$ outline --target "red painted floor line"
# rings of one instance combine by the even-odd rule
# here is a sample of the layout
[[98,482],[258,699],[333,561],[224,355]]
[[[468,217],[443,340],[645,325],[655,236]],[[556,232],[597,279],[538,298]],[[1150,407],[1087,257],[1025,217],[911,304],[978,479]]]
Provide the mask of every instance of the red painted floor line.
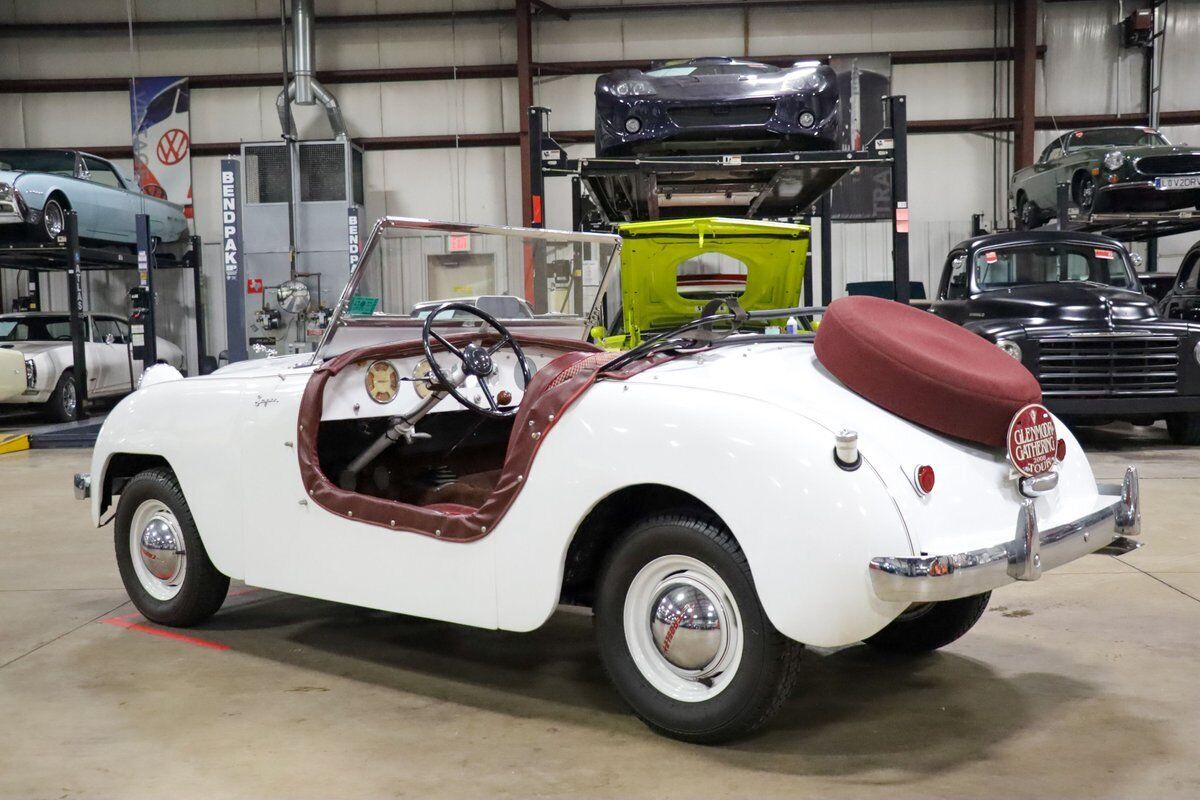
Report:
[[[126,629],[158,636],[185,643],[221,651],[230,649],[228,645],[201,638],[180,633],[169,629],[155,627],[131,621],[135,618],[143,618],[139,612],[135,611],[131,613],[102,619],[99,621]],[[252,586],[228,593],[227,597],[231,598],[251,594],[260,590]]]
[[123,628],[166,638],[185,643],[221,651],[228,650],[229,646],[224,644],[179,633],[171,630],[151,627],[140,623],[133,622],[126,618],[119,617],[101,619],[101,622],[114,625]]

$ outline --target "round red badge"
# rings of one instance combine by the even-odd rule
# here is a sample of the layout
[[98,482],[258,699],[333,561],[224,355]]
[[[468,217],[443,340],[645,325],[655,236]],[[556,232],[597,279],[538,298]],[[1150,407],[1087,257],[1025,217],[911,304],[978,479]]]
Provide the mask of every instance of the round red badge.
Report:
[[1021,409],[1013,418],[1009,426],[1007,439],[1009,460],[1018,472],[1027,477],[1049,471],[1055,464],[1058,444],[1058,437],[1053,419],[1047,409],[1039,404],[1030,404]]

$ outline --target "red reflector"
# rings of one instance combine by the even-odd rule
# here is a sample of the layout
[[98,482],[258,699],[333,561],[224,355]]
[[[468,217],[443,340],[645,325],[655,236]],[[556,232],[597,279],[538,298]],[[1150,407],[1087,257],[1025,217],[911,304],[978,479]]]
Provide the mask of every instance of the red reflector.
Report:
[[1066,444],[1064,439],[1059,439],[1056,446],[1056,459],[1061,462],[1065,459],[1066,451]]
[[934,469],[928,465],[920,465],[916,471],[916,485],[921,494],[926,495],[930,493],[933,489],[935,484],[935,476]]

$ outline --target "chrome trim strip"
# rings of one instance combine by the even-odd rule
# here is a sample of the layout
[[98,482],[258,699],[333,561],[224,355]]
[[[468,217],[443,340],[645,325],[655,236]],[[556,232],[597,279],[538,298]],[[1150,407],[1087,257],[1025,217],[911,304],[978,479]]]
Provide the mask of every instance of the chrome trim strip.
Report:
[[956,554],[912,557],[876,557],[869,562],[869,572],[875,595],[885,601],[914,603],[943,601],[974,595],[997,588],[1015,580],[1036,580],[1041,573],[1106,547],[1127,547],[1125,538],[1139,533],[1141,516],[1137,469],[1131,466],[1127,468],[1122,484],[1118,487],[1102,484],[1097,487],[1102,496],[1118,495],[1113,503],[1072,522],[1039,532],[1032,500],[1025,500],[1018,511],[1016,535],[1013,540],[986,548]]

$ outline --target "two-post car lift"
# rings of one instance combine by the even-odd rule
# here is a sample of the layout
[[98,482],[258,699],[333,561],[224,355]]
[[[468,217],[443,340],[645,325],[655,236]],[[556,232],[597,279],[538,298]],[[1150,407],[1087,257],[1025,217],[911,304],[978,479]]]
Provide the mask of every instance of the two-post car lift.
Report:
[[[567,158],[565,150],[546,132],[548,108],[529,108],[531,181],[535,226],[544,225],[545,177],[571,176],[574,196],[574,224],[577,230],[587,226],[580,211],[584,192],[603,216],[602,226],[611,228],[622,223],[678,216],[738,215],[753,219],[789,219],[812,216],[816,206],[821,220],[822,305],[832,300],[832,245],[829,191],[844,175],[867,165],[886,166],[891,172],[892,250],[895,299],[907,303],[910,298],[909,276],[906,105],[904,96],[885,97],[887,125],[860,150],[813,151],[650,156],[622,158]],[[811,280],[805,279],[806,294],[811,295]]]
[[[156,259],[149,231],[149,216],[137,214],[138,245],[136,251],[85,246],[80,244],[77,213],[71,209],[66,212],[64,235],[55,242],[22,242],[0,243],[0,268],[30,272],[36,276],[42,273],[65,273],[67,277],[70,325],[74,363],[73,374],[76,396],[76,419],[86,417],[87,381],[86,349],[87,331],[83,293],[83,272],[137,269],[147,297],[145,313],[131,321],[134,357],[147,366],[157,362],[154,304],[154,278],[157,270],[191,268],[193,273],[198,364],[205,362],[204,328],[201,289],[201,249],[199,236],[192,236],[188,252],[181,259]],[[30,282],[36,297],[36,310],[44,310],[40,297],[40,279]]]

